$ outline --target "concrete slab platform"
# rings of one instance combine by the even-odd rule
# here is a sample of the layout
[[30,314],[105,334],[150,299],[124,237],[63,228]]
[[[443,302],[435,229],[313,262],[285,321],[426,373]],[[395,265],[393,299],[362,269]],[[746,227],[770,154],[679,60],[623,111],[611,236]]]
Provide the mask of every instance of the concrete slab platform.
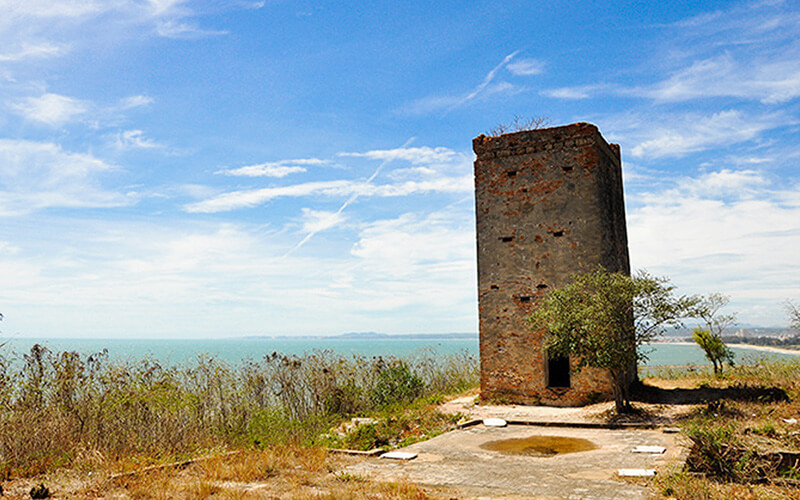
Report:
[[[389,462],[371,458],[347,468],[347,472],[366,476],[379,481],[395,481],[404,480],[425,486],[446,488],[464,498],[525,498],[638,499],[647,497],[647,488],[641,484],[620,479],[617,472],[621,469],[654,469],[663,471],[680,461],[684,455],[680,435],[666,434],[658,430],[624,429],[620,430],[516,426],[501,428],[489,428],[480,425],[458,430],[406,447],[402,451],[417,453],[419,457],[409,462]],[[547,456],[510,455],[485,449],[480,445],[499,440],[529,438],[533,436],[552,436],[587,439],[597,447],[593,450]],[[636,454],[631,452],[636,446],[664,446],[667,452],[660,455]]]

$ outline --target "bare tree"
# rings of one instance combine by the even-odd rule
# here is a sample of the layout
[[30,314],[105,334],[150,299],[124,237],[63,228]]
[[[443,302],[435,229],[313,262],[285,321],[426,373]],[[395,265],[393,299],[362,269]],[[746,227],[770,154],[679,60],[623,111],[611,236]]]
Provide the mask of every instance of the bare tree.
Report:
[[790,324],[790,328],[797,330],[800,330],[800,308],[791,301],[787,300],[786,303],[786,309],[789,316]]
[[488,136],[498,136],[503,134],[537,129],[545,127],[550,124],[550,119],[545,115],[529,117],[523,117],[519,115],[515,115],[513,121],[506,123],[500,123],[488,131]]

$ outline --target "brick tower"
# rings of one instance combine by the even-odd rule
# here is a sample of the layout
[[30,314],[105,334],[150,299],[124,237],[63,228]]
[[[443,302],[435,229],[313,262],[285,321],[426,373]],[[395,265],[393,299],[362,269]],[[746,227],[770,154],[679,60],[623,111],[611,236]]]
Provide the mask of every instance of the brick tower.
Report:
[[565,406],[580,405],[612,395],[612,386],[605,371],[587,368],[578,373],[570,372],[575,360],[550,356],[542,349],[542,334],[531,329],[526,321],[536,301],[549,289],[565,285],[572,274],[594,270],[599,264],[611,272],[630,273],[619,145],[606,143],[595,125],[578,123],[565,126],[512,133],[494,137],[479,136],[473,140],[476,206],[480,337],[481,389],[482,397],[508,402]]

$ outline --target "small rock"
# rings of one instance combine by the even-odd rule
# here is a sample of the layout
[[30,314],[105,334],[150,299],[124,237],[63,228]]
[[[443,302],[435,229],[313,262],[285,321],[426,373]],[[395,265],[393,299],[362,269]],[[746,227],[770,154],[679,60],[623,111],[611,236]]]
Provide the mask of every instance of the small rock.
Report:
[[636,447],[631,451],[634,453],[662,454],[666,451],[666,448],[662,446],[647,446],[641,445]]
[[797,424],[798,420],[795,418],[787,418],[789,419],[784,418],[782,419],[785,423],[793,425],[796,424]]
[[617,474],[621,477],[651,477],[655,475],[655,469],[619,469]]
[[397,451],[391,451],[381,455],[380,458],[392,459],[401,460],[411,460],[417,457],[417,453]]
[[507,426],[507,422],[503,419],[497,418],[488,418],[483,420],[483,425],[487,427],[503,427]]

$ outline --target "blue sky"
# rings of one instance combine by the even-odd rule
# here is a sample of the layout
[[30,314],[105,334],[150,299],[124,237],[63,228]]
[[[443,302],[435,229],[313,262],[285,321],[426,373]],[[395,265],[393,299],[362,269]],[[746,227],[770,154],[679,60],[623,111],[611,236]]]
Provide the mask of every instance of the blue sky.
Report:
[[726,292],[742,324],[785,326],[784,301],[800,297],[800,8],[792,1],[620,2],[399,2],[108,0],[0,1],[0,311],[4,312],[3,337],[219,337],[261,334],[332,334],[358,330],[394,333],[477,331],[477,318],[471,139],[517,117],[547,116],[552,126],[588,120],[622,148],[632,266],[670,277],[682,293]]

